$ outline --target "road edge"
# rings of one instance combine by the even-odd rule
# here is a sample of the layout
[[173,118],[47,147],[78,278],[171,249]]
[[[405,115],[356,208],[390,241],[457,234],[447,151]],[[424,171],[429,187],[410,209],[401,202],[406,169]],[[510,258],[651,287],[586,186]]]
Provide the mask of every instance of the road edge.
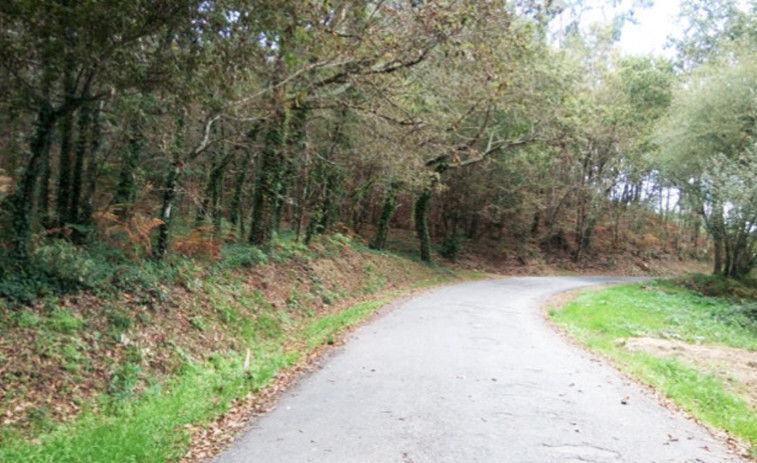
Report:
[[558,336],[571,345],[592,356],[619,373],[623,379],[630,381],[639,386],[642,391],[651,398],[655,399],[660,405],[673,412],[681,415],[686,419],[693,422],[707,430],[712,437],[727,446],[732,452],[746,463],[757,463],[757,459],[749,456],[749,445],[739,438],[730,434],[726,431],[709,425],[679,406],[676,402],[666,396],[643,379],[632,375],[623,369],[620,363],[600,352],[595,352],[579,341],[565,328],[557,324],[549,315],[552,310],[558,311],[584,293],[603,290],[614,286],[636,284],[619,282],[586,286],[565,291],[552,295],[543,302],[539,308],[539,313],[541,317]]

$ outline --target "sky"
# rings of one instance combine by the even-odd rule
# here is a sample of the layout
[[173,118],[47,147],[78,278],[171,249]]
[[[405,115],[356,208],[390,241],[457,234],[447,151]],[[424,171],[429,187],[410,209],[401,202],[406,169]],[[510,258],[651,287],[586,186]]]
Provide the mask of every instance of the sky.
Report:
[[[623,29],[619,46],[626,54],[665,56],[672,57],[675,52],[665,48],[668,36],[672,34],[676,35],[680,28],[676,21],[680,0],[654,0],[654,6],[647,8],[637,8],[636,13],[636,24],[626,23]],[[611,21],[618,11],[622,11],[634,3],[634,0],[621,0],[621,9],[612,8],[610,0],[588,0],[584,4],[588,8],[581,13],[581,23],[584,27],[596,22],[605,23]]]
[[629,54],[652,54],[658,56],[671,56],[673,51],[663,49],[669,34],[676,32],[679,28],[675,22],[679,6],[679,0],[655,0],[654,6],[647,9],[641,9],[636,12],[638,24],[625,24],[619,45],[622,50]]

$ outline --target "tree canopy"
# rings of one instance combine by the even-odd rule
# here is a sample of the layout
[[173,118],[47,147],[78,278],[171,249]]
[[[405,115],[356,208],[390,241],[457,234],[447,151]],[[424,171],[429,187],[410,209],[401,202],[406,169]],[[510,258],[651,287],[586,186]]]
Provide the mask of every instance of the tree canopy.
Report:
[[[176,253],[213,259],[230,242],[265,248],[281,235],[308,243],[316,234],[338,231],[360,234],[376,249],[384,248],[393,228],[416,232],[422,260],[431,260],[434,250],[453,259],[463,241],[499,243],[523,260],[537,251],[567,257],[578,263],[597,253],[597,239],[619,252],[639,252],[659,229],[644,228],[654,216],[678,231],[674,253],[705,254],[696,240],[702,227],[711,235],[716,272],[745,278],[755,265],[755,95],[757,80],[753,47],[757,31],[754,2],[686,0],[680,12],[685,34],[674,39],[676,59],[623,55],[615,45],[623,21],[634,19],[630,9],[606,25],[582,26],[583,1],[566,4],[549,0],[362,1],[168,0],[157,2],[133,1],[7,0],[0,9],[0,129],[1,277],[45,265],[50,248],[110,253],[115,260],[165,259]],[[567,28],[558,28],[556,18],[569,19]]]

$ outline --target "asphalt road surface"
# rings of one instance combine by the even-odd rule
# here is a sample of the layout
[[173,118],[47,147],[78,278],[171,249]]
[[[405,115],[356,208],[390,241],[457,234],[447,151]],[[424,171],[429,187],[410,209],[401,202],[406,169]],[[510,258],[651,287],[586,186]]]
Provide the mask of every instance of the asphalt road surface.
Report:
[[215,461],[219,463],[378,462],[417,463],[519,462],[742,462],[704,428],[665,408],[648,392],[554,332],[538,308],[551,295],[582,286],[624,281],[618,278],[580,277],[545,277],[478,281],[436,289],[402,303],[377,320],[357,330],[343,348],[323,364],[321,368],[294,387],[271,412],[258,421]]

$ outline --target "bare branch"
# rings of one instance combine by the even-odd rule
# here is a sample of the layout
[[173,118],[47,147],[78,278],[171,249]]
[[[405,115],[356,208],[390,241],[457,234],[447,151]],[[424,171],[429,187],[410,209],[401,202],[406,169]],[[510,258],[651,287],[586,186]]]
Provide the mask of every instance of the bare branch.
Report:
[[200,141],[191,151],[188,156],[188,160],[192,160],[206,150],[210,145],[210,135],[213,124],[218,121],[221,117],[221,115],[217,115],[212,117],[208,117],[203,128],[203,133]]

